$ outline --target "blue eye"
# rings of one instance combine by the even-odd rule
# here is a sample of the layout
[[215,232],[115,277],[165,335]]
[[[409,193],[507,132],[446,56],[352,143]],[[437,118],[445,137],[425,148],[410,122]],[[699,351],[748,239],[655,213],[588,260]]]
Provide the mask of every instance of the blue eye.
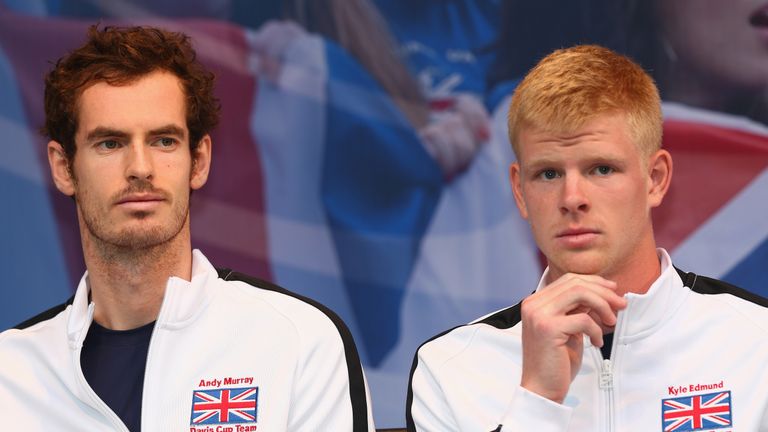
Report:
[[112,150],[117,149],[120,145],[117,141],[113,140],[106,140],[99,143],[99,146],[103,148],[103,149]]
[[176,140],[172,138],[164,137],[165,138],[161,138],[158,140],[158,144],[162,147],[170,147],[176,144]]
[[597,175],[604,176],[608,175],[614,172],[614,170],[612,167],[604,165],[600,165],[602,166],[597,166],[594,170],[594,171]]
[[552,169],[546,169],[541,171],[538,175],[541,178],[545,180],[552,180],[559,177],[559,175],[557,171]]

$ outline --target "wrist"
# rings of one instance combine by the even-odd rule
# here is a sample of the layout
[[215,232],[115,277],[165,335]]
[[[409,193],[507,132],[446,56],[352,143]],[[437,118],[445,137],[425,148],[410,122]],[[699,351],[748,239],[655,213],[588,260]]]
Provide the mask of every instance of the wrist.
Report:
[[564,391],[555,390],[531,380],[527,380],[524,376],[521,381],[520,386],[528,391],[558,404],[562,404],[567,394],[567,389]]

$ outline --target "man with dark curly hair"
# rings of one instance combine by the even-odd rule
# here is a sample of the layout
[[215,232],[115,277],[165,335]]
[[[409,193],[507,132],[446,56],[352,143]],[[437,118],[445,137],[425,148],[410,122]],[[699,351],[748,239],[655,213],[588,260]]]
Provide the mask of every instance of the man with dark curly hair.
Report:
[[71,300],[0,334],[0,407],[4,428],[11,430],[119,430],[356,431],[372,430],[366,386],[357,351],[348,329],[335,314],[316,303],[258,279],[213,267],[201,252],[191,247],[189,202],[191,193],[207,182],[212,154],[211,132],[219,119],[219,104],[214,95],[214,76],[197,61],[188,35],[147,27],[93,27],[85,44],[58,61],[45,79],[45,134],[50,138],[47,153],[55,188],[75,201],[87,271]]

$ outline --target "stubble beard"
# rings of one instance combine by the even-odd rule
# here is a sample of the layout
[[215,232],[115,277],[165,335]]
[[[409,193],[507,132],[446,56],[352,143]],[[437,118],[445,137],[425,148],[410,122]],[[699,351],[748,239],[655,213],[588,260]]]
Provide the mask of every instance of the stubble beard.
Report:
[[150,219],[152,215],[147,212],[135,212],[131,216],[134,220],[133,226],[120,229],[115,229],[108,226],[108,217],[100,218],[100,214],[106,215],[110,209],[97,210],[76,197],[79,212],[89,241],[97,253],[106,261],[115,261],[127,259],[150,259],[156,257],[178,237],[186,225],[189,214],[189,199],[177,201],[172,205],[170,219],[166,221],[158,221],[149,226],[150,222],[145,220]]

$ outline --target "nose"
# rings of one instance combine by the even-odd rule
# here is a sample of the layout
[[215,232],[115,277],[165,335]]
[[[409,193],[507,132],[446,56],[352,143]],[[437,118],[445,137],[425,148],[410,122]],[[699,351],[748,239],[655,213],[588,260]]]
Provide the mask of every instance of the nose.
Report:
[[142,143],[137,143],[130,144],[130,149],[127,153],[126,170],[126,176],[129,180],[151,180],[154,173],[154,167],[150,148]]
[[560,207],[562,214],[585,212],[590,209],[590,202],[586,193],[585,188],[584,179],[580,176],[576,174],[570,175],[566,175],[564,180],[562,183],[562,190]]

